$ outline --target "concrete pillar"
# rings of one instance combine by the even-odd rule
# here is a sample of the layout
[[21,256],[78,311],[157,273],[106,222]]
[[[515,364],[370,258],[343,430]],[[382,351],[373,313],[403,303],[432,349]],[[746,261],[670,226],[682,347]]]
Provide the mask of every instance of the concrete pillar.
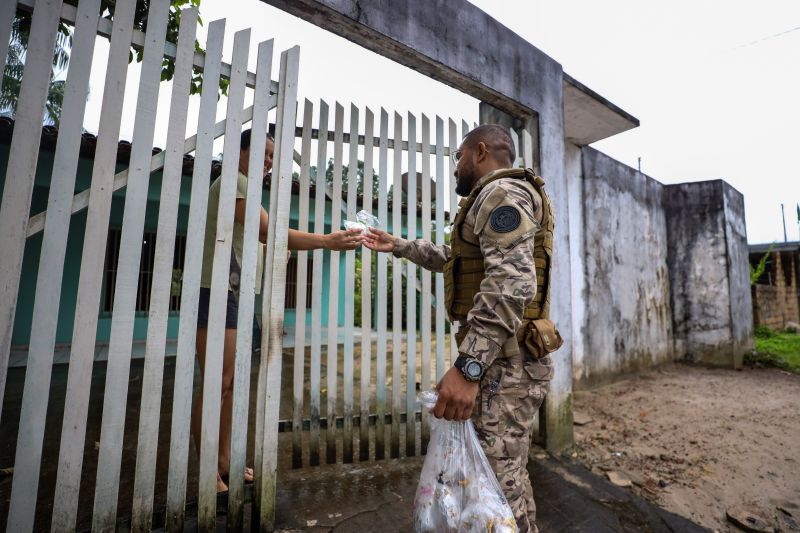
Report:
[[753,347],[753,322],[743,198],[741,194],[722,180],[665,185],[663,199],[668,231],[668,261],[676,357],[705,363],[740,368],[744,354]]
[[546,449],[555,452],[573,444],[572,384],[573,380],[572,368],[574,331],[572,325],[572,288],[571,277],[569,208],[567,174],[565,170],[565,146],[563,100],[563,74],[560,64],[551,65],[557,72],[549,73],[546,79],[552,81],[543,83],[545,90],[541,108],[536,110],[538,114],[538,143],[540,154],[541,174],[545,181],[555,211],[554,258],[551,294],[551,316],[565,340],[564,345],[552,355],[556,372],[545,402],[541,427],[544,431]]

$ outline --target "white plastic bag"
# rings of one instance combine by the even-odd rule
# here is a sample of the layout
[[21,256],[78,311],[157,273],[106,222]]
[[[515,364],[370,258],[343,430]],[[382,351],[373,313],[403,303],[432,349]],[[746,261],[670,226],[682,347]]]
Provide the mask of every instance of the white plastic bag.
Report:
[[356,215],[357,221],[353,221],[345,220],[343,223],[345,229],[349,230],[354,229],[358,229],[362,230],[362,234],[367,234],[369,228],[380,228],[381,226],[379,219],[370,213],[364,210],[360,210]]
[[[515,519],[498,483],[494,472],[484,454],[471,421],[448,421],[430,416],[430,439],[413,506],[415,531],[421,533],[513,533],[517,531]],[[424,409],[432,409],[436,403],[438,395],[435,391],[426,391],[419,395]]]

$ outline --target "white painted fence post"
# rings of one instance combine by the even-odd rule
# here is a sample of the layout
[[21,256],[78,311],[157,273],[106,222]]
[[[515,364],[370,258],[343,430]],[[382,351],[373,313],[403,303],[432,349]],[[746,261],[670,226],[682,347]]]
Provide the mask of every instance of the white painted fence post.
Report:
[[[367,461],[369,457],[369,417],[372,346],[372,253],[367,247],[361,245],[361,264],[362,268],[361,287],[361,335],[361,361],[360,422],[359,457],[360,461]],[[363,209],[370,213],[373,213],[373,167],[374,145],[374,113],[366,107],[365,120],[364,164],[363,185]]]
[[[310,466],[318,466],[320,461],[320,421],[321,347],[322,343],[321,334],[323,274],[324,250],[318,249],[313,251],[312,317],[311,353],[310,370],[310,402],[311,412],[309,445],[310,451]],[[327,159],[328,131],[328,104],[320,100],[319,123],[318,152],[315,181],[314,233],[319,234],[325,234],[325,224],[326,202],[325,198]]]
[[[293,410],[292,433],[292,467],[297,468],[302,466],[302,428],[304,404],[304,383],[306,343],[306,306],[308,271],[307,263],[308,259],[308,251],[297,251],[297,264],[295,314],[295,339],[293,373]],[[309,208],[311,145],[313,113],[313,104],[306,98],[304,106],[301,153],[299,193],[298,212],[298,230],[302,232],[308,232],[309,218]]]
[[171,98],[171,107],[159,204],[159,214],[150,303],[142,389],[132,515],[132,531],[149,531],[152,526],[152,519],[158,439],[168,316],[172,282],[175,239],[182,173],[184,136],[186,127],[196,28],[198,12],[195,7],[182,11],[179,30],[177,56]]
[[[385,455],[386,380],[387,360],[387,309],[388,301],[386,288],[388,288],[387,271],[387,260],[392,260],[384,254],[377,254],[377,274],[376,285],[379,289],[376,295],[377,316],[376,372],[376,401],[375,460],[383,460]],[[387,232],[389,227],[388,214],[388,125],[389,117],[387,111],[381,107],[379,142],[379,166],[378,217]]]
[[184,531],[185,501],[187,479],[187,467],[190,439],[190,425],[195,363],[195,352],[198,306],[206,218],[214,134],[214,122],[216,114],[218,87],[225,23],[224,19],[209,23],[206,45],[206,64],[198,118],[197,137],[187,229],[186,251],[184,261],[178,340],[174,383],[167,497],[166,525],[169,532]]
[[[355,284],[355,250],[349,250],[345,252],[344,319],[343,395],[344,399],[343,442],[343,463],[353,463],[353,421],[354,409],[353,404],[354,340]],[[358,137],[359,111],[357,107],[351,104],[350,111],[349,146],[347,196],[347,220],[355,221],[357,209],[358,165]]]
[[[2,408],[22,264],[26,240],[26,228],[36,173],[44,112],[50,78],[53,53],[61,5],[61,0],[40,0],[33,15],[25,62],[25,74],[22,78],[16,112],[16,117],[6,170],[6,177],[0,209],[0,241],[3,245],[3,252],[0,256],[0,413]],[[15,499],[28,497],[27,493],[21,493],[19,488]],[[15,521],[18,516],[14,510],[12,517]]]
[[[401,260],[392,255],[392,389],[391,432],[391,458],[398,458],[400,454],[400,414],[402,394],[401,375],[402,353],[402,280],[401,269],[403,264]],[[402,237],[402,172],[401,168],[402,154],[402,117],[395,111],[394,118],[393,178],[392,195],[392,233],[394,237]]]
[[65,401],[64,417],[62,425],[52,523],[54,530],[75,528],[83,458],[87,416],[95,347],[101,284],[97,281],[101,279],[104,262],[121,117],[135,7],[130,3],[122,3],[116,11],[107,66],[101,113],[103,119],[100,123],[93,168],[82,254]]
[[[338,392],[338,324],[339,292],[339,261],[340,251],[330,251],[330,258],[327,346],[327,418],[326,441],[326,463],[331,464],[336,463],[337,455],[336,434],[337,436],[336,420]],[[342,165],[343,135],[344,109],[337,101],[335,108],[335,124],[332,201],[331,230],[335,231],[341,227]]]
[[268,351],[262,355],[268,357],[265,405],[263,457],[259,522],[262,530],[274,531],[277,469],[278,421],[280,403],[286,266],[292,183],[292,156],[294,149],[294,139],[296,115],[297,85],[299,62],[299,47],[294,47],[282,53],[279,84],[276,139],[276,162],[271,193],[276,195],[277,209],[270,213],[271,230],[268,239],[268,260],[265,264],[265,269],[271,272],[271,293],[264,293],[264,322],[269,331]]
[[[416,296],[417,278],[417,265],[412,261],[406,261],[407,272],[406,277],[406,337],[407,341],[406,352],[406,457],[414,456],[416,451],[416,382],[417,300]],[[408,112],[408,160],[407,183],[407,238],[412,241],[416,239],[417,219],[417,179],[416,164],[417,152],[416,129],[416,117]],[[396,138],[394,146],[398,146]]]

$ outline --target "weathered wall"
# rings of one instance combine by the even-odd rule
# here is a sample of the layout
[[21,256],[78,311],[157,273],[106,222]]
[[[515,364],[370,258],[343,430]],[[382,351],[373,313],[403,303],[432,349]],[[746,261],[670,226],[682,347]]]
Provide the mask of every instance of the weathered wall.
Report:
[[724,200],[725,233],[727,248],[727,267],[730,300],[731,340],[731,347],[734,367],[738,368],[742,365],[744,354],[754,347],[753,334],[753,312],[750,286],[749,263],[749,253],[747,241],[743,195],[728,184],[721,181]]
[[[750,299],[749,280],[745,284],[742,269],[747,269],[747,249],[743,243],[744,235],[743,207],[737,205],[736,195],[742,196],[720,180],[666,186],[664,192],[664,208],[666,213],[669,239],[669,269],[672,292],[673,321],[676,357],[713,364],[737,366],[741,364],[743,352],[752,342],[752,310]],[[731,200],[726,204],[726,195]]]
[[574,365],[576,388],[604,381],[616,374],[665,362],[672,358],[672,326],[669,283],[667,268],[667,229],[662,202],[663,184],[591,148],[582,149],[582,202],[584,263],[583,270],[585,285],[582,292],[585,311],[583,334],[583,358]]

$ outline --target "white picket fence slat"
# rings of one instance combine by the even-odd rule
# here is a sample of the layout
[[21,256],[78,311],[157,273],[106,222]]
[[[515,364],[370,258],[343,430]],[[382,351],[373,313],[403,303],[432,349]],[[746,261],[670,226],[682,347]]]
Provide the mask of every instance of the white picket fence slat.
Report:
[[[339,251],[330,251],[330,258],[327,351],[327,418],[326,441],[326,463],[331,464],[336,463],[337,455],[336,433],[337,435],[336,418],[338,411],[338,315],[339,305]],[[338,229],[341,225],[341,209],[342,191],[344,107],[336,101],[335,110],[335,132],[334,145],[332,203],[331,226],[332,230]]]
[[228,93],[226,130],[223,148],[223,159],[219,198],[219,204],[209,304],[206,350],[202,381],[202,420],[201,431],[198,503],[198,526],[199,530],[212,531],[216,526],[216,485],[218,461],[219,427],[216,421],[220,419],[223,361],[226,332],[225,323],[228,297],[235,201],[238,172],[240,137],[242,129],[242,120],[239,114],[244,101],[250,31],[246,29],[235,33],[232,59],[231,80]]
[[[436,120],[436,139],[435,162],[436,184],[435,233],[435,245],[440,246],[444,245],[445,227],[444,211],[445,201],[444,149],[444,121],[437,115]],[[444,285],[443,273],[435,273],[436,313],[436,382],[438,383],[445,371],[444,358],[445,332]]]
[[[449,177],[448,181],[449,185],[449,192],[450,206],[448,223],[451,231],[454,223],[458,205],[458,196],[456,192],[456,181],[454,177],[454,173],[456,166],[451,157]],[[457,150],[460,143],[457,137],[456,123],[450,118],[448,122],[449,130],[449,144],[451,152]],[[457,347],[455,339],[455,331],[458,327],[457,324],[451,324],[450,333],[450,362],[454,361],[457,356]]]
[[[391,430],[391,458],[398,458],[400,454],[400,414],[402,398],[401,373],[402,361],[402,282],[401,269],[403,265],[401,259],[392,256],[392,387]],[[392,219],[392,233],[395,238],[402,238],[402,149],[395,144],[393,152]],[[402,139],[402,118],[396,111],[394,117],[394,139]]]
[[[360,409],[359,428],[359,461],[365,461],[369,459],[369,416],[371,373],[372,345],[372,307],[371,303],[372,295],[372,252],[365,246],[361,246],[361,254],[361,337]],[[365,114],[363,192],[362,209],[373,214],[373,167],[374,145],[374,113],[367,107]]]
[[[421,342],[421,355],[420,390],[425,391],[431,388],[430,370],[431,366],[431,272],[423,268],[421,272],[421,281],[422,295],[420,324]],[[431,213],[430,132],[430,120],[424,113],[421,118],[422,122],[421,139],[422,148],[421,171],[421,239],[432,240],[431,231]],[[429,439],[429,428],[428,413],[423,410],[421,424],[421,454],[425,453]]]
[[[25,234],[38,161],[38,151],[41,139],[41,128],[50,79],[52,57],[61,2],[57,0],[41,0],[40,8],[33,17],[26,55],[26,70],[22,80],[16,110],[17,115],[5,174],[14,178],[6,179],[0,209],[0,240],[3,244],[3,252],[0,256],[0,308],[0,412],[2,409],[15,313],[26,239]],[[17,498],[26,497],[19,488]]]
[[168,531],[182,531],[184,527],[192,395],[194,378],[196,333],[201,270],[209,188],[207,178],[210,174],[215,125],[214,121],[216,112],[219,75],[225,26],[225,19],[212,21],[208,27],[206,47],[207,68],[204,72],[204,85],[201,95],[196,138],[196,147],[187,230],[186,254],[184,258],[178,340],[174,380],[167,497],[166,523]]
[[276,198],[277,209],[272,209],[270,219],[271,225],[267,243],[268,257],[265,263],[265,271],[269,269],[271,273],[271,293],[265,292],[263,315],[268,332],[266,350],[262,351],[262,357],[267,357],[267,381],[264,424],[265,430],[260,500],[257,526],[268,531],[274,531],[277,476],[278,434],[276,430],[278,421],[281,391],[282,352],[284,317],[284,300],[286,280],[286,255],[288,248],[288,233],[291,204],[292,176],[292,156],[294,148],[299,60],[299,47],[294,47],[281,54],[279,82],[279,98],[276,119],[276,160],[270,194],[272,198]]
[[[295,327],[295,338],[293,376],[292,466],[297,468],[302,466],[302,425],[304,410],[304,386],[306,343],[306,325],[307,269],[308,251],[302,250],[297,252],[297,265],[295,309],[296,320]],[[313,104],[306,98],[304,105],[299,184],[298,219],[298,231],[308,232],[309,217],[310,172],[311,158],[311,139],[313,119]]]
[[177,58],[175,64],[164,166],[160,193],[158,223],[151,290],[142,389],[132,513],[132,531],[149,531],[152,526],[152,519],[158,437],[169,307],[173,277],[173,263],[183,159],[183,143],[187,120],[190,85],[198,9],[183,10],[179,28]]
[[100,280],[104,264],[114,176],[124,92],[128,71],[127,62],[134,17],[134,6],[124,3],[116,10],[107,65],[101,112],[103,119],[100,123],[92,173],[77,295],[63,420],[62,425],[52,524],[53,530],[74,529],[76,525],[91,381],[101,288]]
[[[355,250],[347,250],[345,255],[344,314],[343,370],[343,462],[348,463],[353,462],[353,418],[354,412],[353,399],[354,345],[355,293]],[[347,189],[347,220],[355,221],[357,209],[358,165],[358,144],[359,112],[357,107],[351,104],[350,113],[350,137],[348,158]],[[332,232],[340,228],[332,227]]]
[[[406,413],[406,456],[414,456],[416,448],[416,419],[414,415],[416,402],[416,375],[417,307],[416,291],[417,281],[417,265],[411,261],[406,261],[407,270],[406,279]],[[409,112],[407,125],[408,145],[407,196],[407,239],[413,242],[417,237],[416,225],[417,217],[417,212],[416,129],[416,117]]]
[[112,315],[104,398],[93,517],[93,530],[99,531],[114,530],[116,523],[117,501],[127,398],[134,319],[144,223],[150,174],[149,165],[151,159],[169,4],[169,0],[158,0],[151,3],[148,15],[149,20],[137,99],[127,188],[121,233],[119,261],[114,290],[114,311]]
[[[387,257],[383,254],[377,254],[376,301],[377,314],[376,319],[376,400],[375,459],[380,460],[385,458],[385,417],[387,410],[386,402],[387,346],[387,319],[388,299],[387,295],[388,281]],[[379,134],[379,156],[378,175],[379,179],[378,202],[378,219],[384,225],[384,229],[388,230],[388,140],[389,116],[387,111],[381,107]]]
[[[309,444],[310,451],[309,456],[310,466],[316,466],[320,464],[320,421],[321,411],[320,384],[321,380],[322,312],[323,303],[322,288],[324,251],[320,248],[313,251],[313,278],[315,282],[312,286],[311,348],[310,365],[310,410],[311,414]],[[326,203],[325,196],[326,173],[327,165],[327,142],[319,141],[318,148],[315,182],[314,233],[320,235],[325,232]],[[329,106],[326,102],[320,100],[319,119],[319,134],[321,139],[327,139]]]

